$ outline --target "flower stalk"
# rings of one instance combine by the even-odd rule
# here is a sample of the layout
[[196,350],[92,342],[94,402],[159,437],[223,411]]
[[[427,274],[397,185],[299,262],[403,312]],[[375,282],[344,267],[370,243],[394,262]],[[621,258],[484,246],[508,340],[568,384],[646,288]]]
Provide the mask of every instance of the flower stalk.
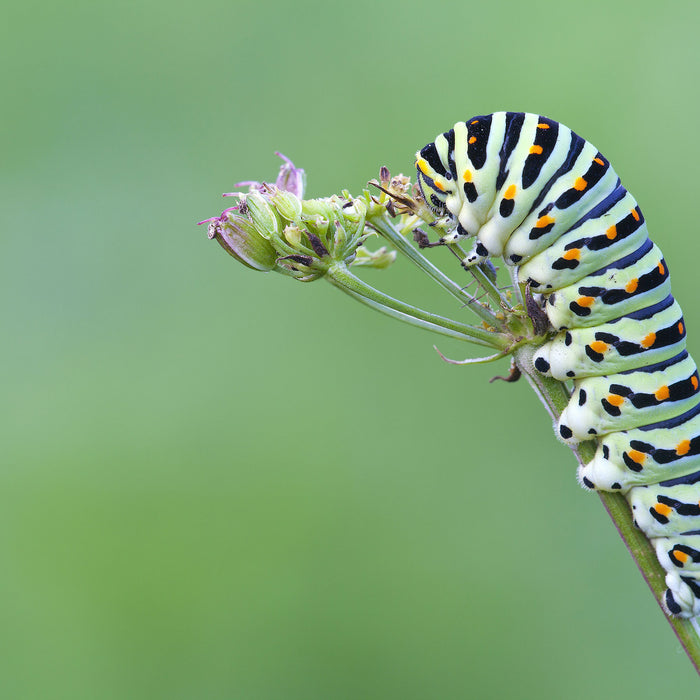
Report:
[[354,275],[343,264],[336,264],[328,270],[327,280],[347,294],[369,306],[390,316],[419,327],[456,339],[468,341],[488,347],[507,348],[511,342],[507,336],[457,322],[410,305],[393,298],[372,287]]
[[415,265],[431,278],[446,291],[460,302],[468,307],[488,325],[494,327],[498,325],[498,321],[495,315],[488,306],[482,304],[446,275],[415,248],[397,229],[388,218],[384,210],[377,214],[371,213],[368,217],[368,223],[399,252],[404,255]]

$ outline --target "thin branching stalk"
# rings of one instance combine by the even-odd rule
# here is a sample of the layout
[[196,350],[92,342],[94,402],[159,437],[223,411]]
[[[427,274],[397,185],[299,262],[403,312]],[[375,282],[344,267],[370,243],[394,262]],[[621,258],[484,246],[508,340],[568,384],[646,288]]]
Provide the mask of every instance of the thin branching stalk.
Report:
[[492,327],[499,327],[499,321],[491,310],[462,288],[435,266],[393,226],[383,213],[382,215],[374,217],[369,216],[367,223],[379,233],[399,252],[403,254],[444,289],[463,304],[467,306],[488,325]]
[[[476,264],[467,268],[480,286],[484,289],[496,308],[508,309],[508,304],[497,285],[485,275],[483,271]],[[449,246],[453,253],[461,260],[466,259],[466,254],[459,244],[454,243]]]
[[336,287],[367,305],[388,315],[413,325],[450,337],[478,344],[484,346],[503,350],[511,344],[507,336],[451,320],[397,300],[376,289],[351,273],[345,265],[337,263],[329,268],[326,278]]

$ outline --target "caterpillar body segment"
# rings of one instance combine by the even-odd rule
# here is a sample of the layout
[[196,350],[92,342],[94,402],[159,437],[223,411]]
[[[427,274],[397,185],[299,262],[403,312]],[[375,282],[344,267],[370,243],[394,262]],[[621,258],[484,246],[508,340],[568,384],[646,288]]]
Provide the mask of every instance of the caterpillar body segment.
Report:
[[558,330],[572,328],[595,326],[657,303],[668,297],[671,292],[669,275],[660,250],[648,239],[639,249],[606,267],[585,277],[577,283],[548,294],[546,298],[546,311],[553,327]]
[[[646,226],[639,211],[639,221],[631,214],[639,210],[632,196],[621,188],[625,194],[601,216],[578,222],[543,250],[537,252],[520,265],[520,272],[524,279],[528,279],[533,292],[549,292],[569,285],[585,276],[603,268],[609,261],[610,249],[614,244],[617,255],[624,257],[639,249],[648,237]],[[517,251],[509,242],[506,247],[507,258],[511,262],[525,259],[526,252],[521,249]]]
[[656,538],[667,537],[672,534],[681,535],[693,532],[700,533],[700,505],[696,497],[697,489],[696,485],[683,484],[665,488],[664,494],[652,489],[641,487],[635,488],[630,502],[635,520],[638,526],[644,530],[650,538]]
[[540,347],[534,355],[535,368],[543,374],[562,381],[600,375],[602,364],[607,372],[619,372],[656,363],[678,355],[685,347],[685,325],[681,309],[677,302],[670,295],[659,303],[634,314],[621,317],[595,327],[575,328],[560,332],[550,341]]
[[572,443],[587,440],[594,436],[631,429],[639,425],[674,417],[697,406],[700,401],[698,373],[694,362],[684,350],[680,355],[660,363],[632,371],[577,380],[571,400],[560,416],[558,427],[561,438]]
[[635,486],[659,484],[664,489],[679,485],[693,485],[696,489],[700,483],[700,404],[686,413],[671,419],[629,430],[612,433],[599,438],[595,458],[578,470],[578,478],[585,488],[611,491],[618,490],[626,495]]
[[450,217],[455,226],[444,242],[473,238],[473,244],[463,263],[466,267],[501,255],[507,265],[517,267],[517,280],[528,283],[556,333],[534,355],[534,368],[539,372],[573,384],[572,396],[554,429],[564,442],[597,441],[595,458],[579,469],[579,481],[587,489],[619,491],[626,496],[638,525],[654,545],[661,565],[667,571],[664,604],[669,614],[687,618],[700,614],[700,394],[697,367],[686,351],[686,331],[681,309],[671,294],[669,271],[660,249],[650,241],[642,212],[607,160],[592,144],[561,124],[540,115],[517,112],[500,112],[460,122],[418,152],[416,159],[418,181],[427,202],[438,215]]

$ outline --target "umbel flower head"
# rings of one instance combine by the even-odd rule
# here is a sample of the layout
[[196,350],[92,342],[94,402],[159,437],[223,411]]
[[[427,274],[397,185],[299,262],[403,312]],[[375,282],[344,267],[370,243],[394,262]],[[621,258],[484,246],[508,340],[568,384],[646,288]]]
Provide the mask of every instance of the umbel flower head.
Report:
[[374,234],[366,225],[367,203],[362,199],[333,196],[321,199],[303,200],[305,179],[303,170],[295,167],[291,160],[279,154],[283,161],[275,184],[251,181],[237,183],[237,187],[248,186],[248,193],[229,193],[225,195],[238,198],[237,204],[225,210],[222,214],[198,223],[208,223],[208,235],[210,239],[216,239],[225,250],[236,259],[252,269],[266,272],[274,270],[303,281],[312,281],[321,277],[335,264],[387,267],[393,260],[396,254],[383,248],[372,253],[362,246],[367,237]]

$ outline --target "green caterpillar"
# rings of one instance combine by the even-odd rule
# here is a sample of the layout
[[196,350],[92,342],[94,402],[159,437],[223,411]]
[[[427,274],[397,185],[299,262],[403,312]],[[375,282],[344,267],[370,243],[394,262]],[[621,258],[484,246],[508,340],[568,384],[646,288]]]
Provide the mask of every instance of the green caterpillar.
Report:
[[673,616],[690,618],[700,614],[700,393],[697,367],[686,351],[686,331],[681,309],[672,296],[668,268],[659,249],[649,239],[642,212],[609,163],[595,147],[562,124],[538,115],[518,112],[498,112],[461,122],[416,153],[417,178],[426,201],[438,216],[450,216],[455,228],[442,241],[449,243],[473,237],[473,245],[462,264],[473,265],[498,256],[515,269],[518,281],[527,282],[556,334],[535,353],[534,369],[562,381],[573,380],[574,390],[556,428],[562,441],[573,444],[592,439],[598,443],[594,460],[579,469],[579,479],[584,488],[622,492],[628,498],[637,525],[652,542],[666,574],[665,609]]

